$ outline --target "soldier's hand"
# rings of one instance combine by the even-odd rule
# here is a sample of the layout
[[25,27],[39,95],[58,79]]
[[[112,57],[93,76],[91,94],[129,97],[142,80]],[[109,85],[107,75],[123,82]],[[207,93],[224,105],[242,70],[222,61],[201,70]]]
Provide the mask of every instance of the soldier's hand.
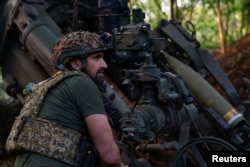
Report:
[[123,163],[121,163],[121,167],[128,167],[128,165],[126,165]]

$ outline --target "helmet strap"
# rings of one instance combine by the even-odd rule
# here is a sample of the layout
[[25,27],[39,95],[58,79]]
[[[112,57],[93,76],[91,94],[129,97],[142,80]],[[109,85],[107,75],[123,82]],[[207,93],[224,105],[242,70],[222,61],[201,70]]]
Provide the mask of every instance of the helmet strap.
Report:
[[86,73],[87,61],[87,59],[85,58],[83,58],[82,61],[81,71],[85,73]]

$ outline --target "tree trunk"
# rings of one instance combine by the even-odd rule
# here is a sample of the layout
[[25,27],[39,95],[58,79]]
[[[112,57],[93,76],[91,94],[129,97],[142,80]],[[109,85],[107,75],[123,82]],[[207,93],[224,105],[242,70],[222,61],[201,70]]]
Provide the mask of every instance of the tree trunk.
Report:
[[224,38],[223,24],[221,16],[220,1],[221,0],[217,0],[216,2],[217,4],[215,8],[217,17],[218,19],[218,24],[219,38],[221,47],[221,51],[223,55],[225,52],[225,39],[224,41],[225,36]]
[[169,0],[169,19],[173,19],[174,17],[174,6],[175,0]]

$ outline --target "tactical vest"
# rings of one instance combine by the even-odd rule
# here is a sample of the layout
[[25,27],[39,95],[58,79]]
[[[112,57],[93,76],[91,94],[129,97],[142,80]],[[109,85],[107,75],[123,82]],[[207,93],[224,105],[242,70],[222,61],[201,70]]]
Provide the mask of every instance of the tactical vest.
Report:
[[81,138],[81,134],[77,131],[60,125],[54,122],[39,118],[38,117],[39,111],[44,98],[49,89],[50,89],[56,85],[61,81],[69,77],[78,75],[85,76],[85,74],[78,72],[64,72],[60,71],[51,77],[43,81],[36,84],[31,87],[31,92],[28,96],[27,94],[24,105],[19,114],[16,118],[6,142],[6,150],[10,152],[15,152],[24,150],[28,150],[34,152],[62,161],[73,166],[75,162],[76,157],[78,153],[78,146]]

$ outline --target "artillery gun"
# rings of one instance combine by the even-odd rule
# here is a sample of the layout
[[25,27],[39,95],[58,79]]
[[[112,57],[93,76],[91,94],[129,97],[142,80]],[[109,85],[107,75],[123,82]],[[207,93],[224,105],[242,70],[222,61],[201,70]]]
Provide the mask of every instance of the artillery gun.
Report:
[[[98,33],[105,40],[108,47],[116,53],[105,57],[109,67],[106,75],[104,96],[112,103],[116,110],[109,112],[113,124],[117,130],[117,142],[120,147],[123,161],[131,166],[143,166],[147,167],[158,166],[208,166],[210,151],[225,151],[249,150],[250,129],[249,124],[249,101],[240,95],[226,76],[218,64],[208,52],[200,46],[194,35],[195,31],[189,33],[181,24],[180,20],[162,20],[156,28],[152,30],[149,24],[144,21],[144,13],[139,9],[133,11],[133,18],[131,22],[130,12],[127,6],[127,1],[98,1],[72,1],[66,0],[62,1],[50,0],[21,0],[9,1],[5,0],[1,2],[0,47],[0,62],[5,90],[8,94],[22,102],[24,97],[21,90],[30,82],[38,82],[47,78],[52,74],[50,66],[50,58],[51,50],[56,40],[64,34],[76,30],[86,30]],[[223,95],[217,92],[206,79],[212,76],[223,89]],[[116,112],[120,112],[123,118],[117,117]],[[249,85],[248,79],[244,78],[243,82]],[[112,36],[108,36],[105,32],[110,32]],[[192,27],[191,21],[186,24]]]

